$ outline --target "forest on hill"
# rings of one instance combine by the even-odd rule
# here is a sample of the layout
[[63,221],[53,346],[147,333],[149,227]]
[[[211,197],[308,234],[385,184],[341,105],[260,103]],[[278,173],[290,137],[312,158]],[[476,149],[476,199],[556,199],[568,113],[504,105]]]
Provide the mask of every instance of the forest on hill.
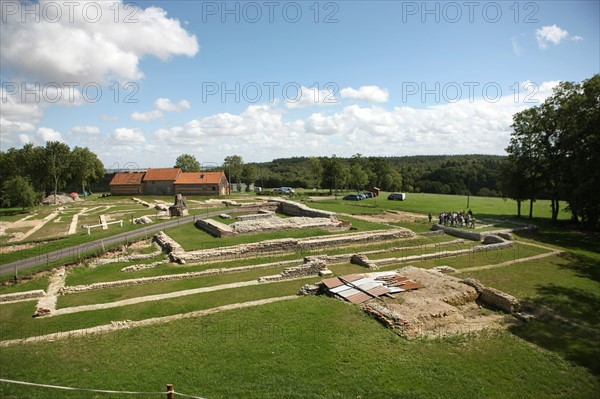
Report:
[[[265,187],[276,187],[285,186],[307,188],[337,188],[360,189],[376,186],[388,191],[398,191],[455,194],[468,194],[487,196],[500,196],[499,181],[502,168],[508,157],[503,156],[487,155],[451,155],[429,156],[377,157],[367,157],[357,154],[349,158],[325,157],[310,158],[306,157],[280,158],[269,162],[248,164],[254,166],[257,185]],[[339,178],[334,182],[330,181],[328,167],[333,160],[340,165]],[[322,166],[321,178],[316,177],[315,167],[316,159]],[[366,179],[358,179],[359,184],[354,184],[358,181],[354,175],[362,172],[366,173]]]

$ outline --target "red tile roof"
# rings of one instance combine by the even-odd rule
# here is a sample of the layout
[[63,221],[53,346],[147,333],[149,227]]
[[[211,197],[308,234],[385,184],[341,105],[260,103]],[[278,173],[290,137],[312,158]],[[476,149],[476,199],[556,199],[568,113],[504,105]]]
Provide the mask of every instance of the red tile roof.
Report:
[[144,178],[144,181],[175,181],[181,172],[181,168],[158,168],[156,169],[148,169]]
[[175,185],[208,184],[219,184],[224,176],[224,172],[182,172],[174,183]]
[[144,176],[144,172],[134,172],[132,173],[116,173],[111,181],[109,185],[138,185],[142,184],[142,180]]

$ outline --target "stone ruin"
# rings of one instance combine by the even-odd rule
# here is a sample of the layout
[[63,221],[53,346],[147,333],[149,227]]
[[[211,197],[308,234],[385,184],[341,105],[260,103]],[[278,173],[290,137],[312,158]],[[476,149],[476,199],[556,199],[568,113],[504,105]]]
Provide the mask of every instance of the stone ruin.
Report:
[[184,197],[180,194],[176,194],[175,198],[175,202],[174,205],[170,206],[169,209],[169,213],[171,217],[176,216],[187,216],[189,213],[186,202],[185,197]]

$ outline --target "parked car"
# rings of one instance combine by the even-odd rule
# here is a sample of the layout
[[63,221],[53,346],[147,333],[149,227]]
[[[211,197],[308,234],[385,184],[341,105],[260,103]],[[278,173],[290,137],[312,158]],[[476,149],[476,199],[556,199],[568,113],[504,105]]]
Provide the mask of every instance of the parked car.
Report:
[[367,198],[374,198],[375,196],[376,195],[372,192],[368,191],[369,192],[365,192],[363,193],[366,197]]
[[290,194],[294,193],[295,192],[293,188],[289,187],[279,187],[281,188],[277,188],[273,189],[273,193]]
[[359,201],[361,199],[359,195],[357,194],[351,194],[343,197],[342,199],[348,201]]
[[365,194],[359,193],[360,194],[356,194],[359,196],[360,200],[366,199],[367,198]]
[[388,196],[388,200],[397,200],[404,201],[406,198],[406,194],[404,193],[392,193]]

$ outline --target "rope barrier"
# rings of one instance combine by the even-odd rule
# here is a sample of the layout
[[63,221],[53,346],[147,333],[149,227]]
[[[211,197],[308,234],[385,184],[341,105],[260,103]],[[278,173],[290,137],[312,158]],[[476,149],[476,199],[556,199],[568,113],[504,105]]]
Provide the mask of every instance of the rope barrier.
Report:
[[198,396],[189,395],[173,391],[149,392],[125,391],[106,390],[96,389],[69,387],[35,383],[20,381],[5,379],[0,378],[0,382],[37,387],[57,389],[75,391],[92,392],[96,393],[119,394],[144,395],[164,395],[168,393],[172,393],[176,395],[188,398],[197,399],[206,399]]

